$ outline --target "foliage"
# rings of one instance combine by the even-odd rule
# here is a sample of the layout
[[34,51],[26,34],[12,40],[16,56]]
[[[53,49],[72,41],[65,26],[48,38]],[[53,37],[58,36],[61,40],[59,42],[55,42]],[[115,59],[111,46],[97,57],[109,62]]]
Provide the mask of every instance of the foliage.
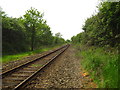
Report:
[[115,51],[114,51],[107,53],[109,52],[104,49],[105,48],[100,48],[92,47],[94,46],[87,48],[82,46],[82,45],[78,45],[80,46],[80,49],[82,49],[80,53],[79,51],[77,54],[78,56],[82,55],[83,58],[81,63],[84,68],[89,71],[96,82],[98,84],[99,88],[118,88],[118,53],[117,55]]
[[84,32],[78,34],[77,35],[72,37],[71,39],[73,43],[82,43],[83,34]]
[[67,39],[66,42],[67,43],[71,43],[71,40]]
[[36,36],[35,38],[37,31],[39,33],[41,30],[41,28],[44,22],[42,21],[45,21],[41,18],[43,18],[43,14],[42,14],[38,11],[36,10],[38,9],[30,8],[32,9],[28,10],[27,11],[23,18],[24,19],[24,23],[26,30],[26,31],[28,35],[29,40],[30,38],[31,50],[32,51],[33,51],[36,43],[35,44],[35,40]]
[[55,34],[53,43],[56,44],[61,44],[65,43],[65,41],[62,37],[61,33],[59,32]]
[[3,54],[6,54],[4,53],[9,54],[12,52],[14,53],[28,50],[27,45],[26,41],[27,42],[24,31],[24,29],[21,25],[21,22],[16,18],[12,18],[5,16],[3,16],[2,21],[2,42]]
[[[25,15],[21,16],[23,17],[16,18],[8,17],[6,13],[2,11],[0,11],[2,18],[2,41],[3,55],[10,54],[15,54],[25,52],[30,50],[32,51],[38,49],[42,46],[52,46],[65,43],[65,41],[62,37],[54,36],[53,36],[49,26],[47,25],[47,21],[43,19],[44,14],[40,12],[36,9],[34,8],[30,8],[30,9],[26,11]],[[61,35],[60,33],[57,35]]]
[[[118,57],[120,57],[118,50],[120,50],[120,12],[120,2],[103,2],[98,6],[99,12],[95,15],[93,15],[85,21],[85,23],[83,26],[83,28],[84,32],[80,33],[75,36],[71,37],[72,43],[77,44],[80,46],[82,44],[88,49],[85,49],[78,48],[76,49],[81,50],[77,53],[83,57],[82,64],[82,66],[86,69],[92,74],[94,79],[98,84],[100,88],[118,88],[118,68]],[[116,52],[118,53],[113,53]]]
[[81,42],[85,44],[91,45],[104,46],[119,47],[120,45],[120,31],[119,33],[120,27],[120,2],[106,2],[102,3],[99,7],[99,12],[97,14],[92,16],[85,21],[85,25],[83,25],[83,30],[85,31],[81,33],[73,37],[72,36],[72,41],[75,42]]

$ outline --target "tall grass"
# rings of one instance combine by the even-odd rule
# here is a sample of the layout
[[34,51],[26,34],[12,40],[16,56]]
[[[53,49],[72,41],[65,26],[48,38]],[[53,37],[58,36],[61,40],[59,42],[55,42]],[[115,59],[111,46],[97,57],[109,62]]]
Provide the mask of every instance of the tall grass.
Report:
[[82,63],[83,68],[87,70],[92,75],[92,79],[93,77],[96,83],[97,83],[99,88],[117,88],[118,86],[118,55],[117,53],[105,51],[105,49],[104,48],[92,47],[87,48],[83,47],[80,47],[81,51],[78,52],[77,55],[81,55],[83,57],[82,61],[81,65]]

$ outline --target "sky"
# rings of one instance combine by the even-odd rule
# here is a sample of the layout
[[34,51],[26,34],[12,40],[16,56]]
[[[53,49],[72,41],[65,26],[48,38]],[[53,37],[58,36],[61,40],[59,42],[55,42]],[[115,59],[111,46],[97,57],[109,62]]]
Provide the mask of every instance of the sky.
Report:
[[98,0],[0,0],[0,7],[1,7],[3,11],[5,11],[7,15],[11,17],[15,17],[17,18],[24,15],[26,10],[30,9],[30,7],[36,8],[36,9],[42,13],[44,13],[44,19],[47,20],[47,24],[51,27],[51,30],[53,34],[60,32],[65,40],[68,39],[69,39],[73,36],[83,31],[82,28],[86,19],[90,17],[97,12],[97,8],[96,7],[98,4],[99,3]]

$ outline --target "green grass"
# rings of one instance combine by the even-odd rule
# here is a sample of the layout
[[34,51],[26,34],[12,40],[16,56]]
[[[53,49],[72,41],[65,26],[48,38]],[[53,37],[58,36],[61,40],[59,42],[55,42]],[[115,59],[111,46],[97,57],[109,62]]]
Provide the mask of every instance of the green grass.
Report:
[[32,51],[21,53],[13,55],[6,55],[2,56],[2,63],[6,63],[10,61],[19,60],[20,60],[25,57],[30,55],[34,55],[35,54],[44,52],[52,49],[55,48],[59,47],[60,46],[56,46],[52,47],[43,47],[40,49]]
[[82,64],[83,68],[87,70],[91,75],[93,79],[94,77],[94,80],[98,85],[99,88],[117,88],[118,86],[118,54],[114,52],[109,52],[104,50],[104,48],[92,47],[86,48],[81,46],[80,49],[81,47],[81,51],[78,51],[77,56],[81,56],[83,57],[82,62]]
[[2,57],[0,57],[0,65],[2,65]]

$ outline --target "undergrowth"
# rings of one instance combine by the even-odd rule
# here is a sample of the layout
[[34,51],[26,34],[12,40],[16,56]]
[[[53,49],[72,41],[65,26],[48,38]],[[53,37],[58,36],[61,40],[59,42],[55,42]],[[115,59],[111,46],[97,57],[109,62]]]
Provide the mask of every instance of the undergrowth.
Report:
[[82,56],[83,60],[82,58],[82,63],[81,63],[84,69],[86,69],[91,75],[91,76],[98,85],[99,88],[118,88],[118,54],[115,52],[109,52],[109,50],[107,51],[106,52],[105,48],[95,47],[83,47],[83,45],[79,46],[77,46],[78,52],[77,51],[77,56]]

